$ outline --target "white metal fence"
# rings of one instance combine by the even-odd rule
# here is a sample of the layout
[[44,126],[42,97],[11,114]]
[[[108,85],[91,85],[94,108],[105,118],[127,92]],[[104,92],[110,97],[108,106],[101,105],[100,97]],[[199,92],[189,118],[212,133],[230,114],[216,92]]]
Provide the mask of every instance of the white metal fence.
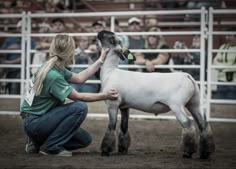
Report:
[[[219,33],[213,31],[213,27],[214,23],[213,16],[219,13],[230,14],[235,13],[235,10],[215,10],[213,9],[207,10],[203,8],[198,10],[181,10],[155,11],[109,12],[85,13],[42,13],[38,14],[29,12],[27,13],[7,15],[0,15],[0,19],[3,18],[13,17],[22,19],[22,25],[26,25],[27,30],[22,26],[20,34],[11,34],[13,33],[0,34],[0,37],[5,37],[14,36],[21,37],[21,50],[0,50],[0,53],[9,53],[14,52],[21,53],[22,62],[18,65],[0,64],[0,68],[13,67],[21,67],[21,78],[12,80],[8,79],[0,79],[0,82],[21,82],[21,90],[20,95],[0,95],[0,98],[20,98],[22,100],[30,78],[30,71],[32,67],[37,66],[30,63],[30,58],[31,54],[37,52],[33,49],[31,49],[31,38],[36,37],[52,37],[57,34],[51,33],[32,33],[31,29],[32,27],[32,20],[40,18],[72,18],[95,17],[110,17],[111,21],[111,30],[114,31],[114,17],[131,16],[129,17],[138,16],[146,16],[151,15],[155,16],[179,15],[183,16],[188,14],[191,15],[197,15],[199,20],[194,22],[188,22],[187,25],[200,26],[196,31],[173,31],[151,32],[117,32],[118,35],[162,35],[166,36],[181,35],[186,36],[199,35],[201,43],[200,49],[157,49],[153,50],[147,49],[142,50],[138,49],[130,50],[133,52],[162,52],[175,53],[200,52],[200,65],[159,65],[154,67],[163,68],[200,69],[200,79],[198,82],[200,86],[201,111],[206,111],[207,115],[207,120],[213,121],[236,122],[236,119],[220,118],[212,118],[210,112],[211,111],[210,107],[213,102],[222,103],[235,104],[236,101],[216,100],[211,100],[211,92],[206,92],[211,90],[211,84],[218,84],[218,82],[211,82],[211,68],[215,68],[211,65],[212,61],[212,53],[218,51],[212,47],[213,41],[212,37],[215,33]],[[141,118],[145,118],[170,119],[174,119],[174,116],[169,116],[137,115],[134,114],[130,117]],[[205,82],[205,56],[207,50],[208,57],[208,80]],[[96,33],[67,33],[72,36],[96,36]],[[178,26],[185,26],[187,22],[182,21],[178,22],[167,22],[170,24]],[[120,65],[120,67],[131,68],[142,68],[145,66],[133,65]],[[95,116],[102,117],[108,115],[98,114],[92,114]],[[79,67],[86,67],[89,65],[76,65]],[[98,81],[88,81],[92,83],[101,83]],[[206,50],[206,41],[208,41],[208,49]],[[226,34],[228,32],[219,32],[221,33]],[[6,113],[0,111],[1,114]],[[162,22],[163,25],[167,23]]]

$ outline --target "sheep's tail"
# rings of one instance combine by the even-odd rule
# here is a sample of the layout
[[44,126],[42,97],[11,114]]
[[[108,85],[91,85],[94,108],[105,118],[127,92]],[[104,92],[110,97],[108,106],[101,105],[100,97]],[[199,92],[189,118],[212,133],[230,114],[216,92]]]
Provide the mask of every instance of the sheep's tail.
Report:
[[198,85],[194,79],[191,75],[186,76],[189,78],[192,83],[194,87],[194,93],[190,101],[190,104],[194,105],[195,109],[197,108],[199,110],[194,110],[195,113],[197,111],[201,115],[203,120],[205,123],[206,126],[207,124],[207,122],[206,113],[201,111],[200,108],[200,89]]

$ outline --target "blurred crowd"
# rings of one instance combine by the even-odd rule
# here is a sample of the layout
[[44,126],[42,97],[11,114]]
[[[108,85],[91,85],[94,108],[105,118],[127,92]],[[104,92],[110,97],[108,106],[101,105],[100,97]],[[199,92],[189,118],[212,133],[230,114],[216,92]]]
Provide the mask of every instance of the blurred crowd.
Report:
[[[200,36],[194,34],[189,42],[184,42],[181,38],[170,44],[163,35],[149,35],[145,36],[139,35],[119,35],[124,48],[133,49],[160,49],[164,52],[132,52],[135,58],[134,62],[122,61],[119,63],[125,65],[131,64],[144,66],[138,69],[130,68],[123,68],[131,71],[152,72],[170,72],[183,71],[192,75],[197,81],[200,80],[200,70],[195,68],[187,69],[181,69],[159,68],[158,65],[167,65],[171,64],[180,65],[200,65],[200,52],[169,53],[164,51],[166,49],[201,49]],[[102,30],[111,30],[110,18],[103,18],[96,20],[92,19],[88,27],[84,27],[78,24],[79,20],[68,18],[69,19],[57,18],[44,18],[32,24],[32,32],[37,33],[59,33],[82,32],[90,32],[97,33]],[[83,71],[84,67],[78,67],[78,65],[90,65],[96,60],[100,54],[101,47],[95,36],[80,36],[74,37],[77,47],[75,51],[75,65],[71,69],[75,72]],[[114,21],[114,32],[162,32],[160,27],[158,18],[155,16],[148,16],[145,18],[131,17],[126,20],[122,19],[122,25],[118,17]],[[51,37],[43,36],[41,37],[32,37],[30,47],[36,51],[30,55],[30,62],[34,65],[39,65],[47,61],[48,55],[48,51],[51,41]],[[1,13],[15,13],[11,10],[19,9],[16,6],[22,9],[31,6],[33,12],[40,9],[36,4],[32,8],[32,1],[26,1],[18,0],[16,1],[4,1],[0,4],[5,7],[1,9]],[[236,65],[236,52],[217,52],[214,56],[212,65],[232,66]],[[236,99],[236,86],[225,85],[219,85],[213,93],[213,98],[220,99]],[[59,12],[62,10],[71,10],[72,1],[52,0],[44,3],[44,8],[45,12]],[[1,37],[0,45],[1,49],[12,50],[20,50],[22,47],[22,42],[20,37]],[[236,82],[236,69],[221,68],[223,69],[217,69],[217,81],[222,82]],[[21,64],[21,53],[0,53],[0,64]],[[0,82],[0,93],[9,94],[20,94],[20,83],[10,82]],[[21,77],[21,68],[0,68],[0,79],[16,79]],[[78,92],[99,92],[100,88],[100,84],[94,83],[87,83],[79,85],[71,84]],[[218,49],[236,50],[236,34],[226,35],[224,43]],[[7,32],[20,33],[23,26],[21,20],[11,19],[2,19],[1,22],[4,26],[14,22],[15,28],[8,28]],[[193,8],[201,6],[218,5],[220,4],[193,4],[192,2],[187,4]],[[89,79],[92,80],[99,80],[99,72]],[[37,70],[37,66],[31,68],[31,77]],[[207,71],[207,53],[206,51],[205,62]],[[235,29],[231,28],[226,30],[234,33]],[[169,6],[174,4],[162,4],[164,8],[165,5]],[[3,28],[2,32],[6,32]]]

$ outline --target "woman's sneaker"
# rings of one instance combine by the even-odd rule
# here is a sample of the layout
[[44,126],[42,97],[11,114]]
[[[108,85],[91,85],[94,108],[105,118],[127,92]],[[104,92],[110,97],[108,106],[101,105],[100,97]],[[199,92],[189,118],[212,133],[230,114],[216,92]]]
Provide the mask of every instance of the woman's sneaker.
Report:
[[34,153],[39,153],[39,151],[40,147],[35,144],[30,138],[28,138],[25,148],[25,152],[27,153],[31,153],[29,154]]
[[63,150],[60,152],[56,154],[50,153],[46,151],[42,150],[40,150],[40,153],[44,155],[51,155],[58,156],[67,157],[71,157],[72,156],[72,152],[71,151]]

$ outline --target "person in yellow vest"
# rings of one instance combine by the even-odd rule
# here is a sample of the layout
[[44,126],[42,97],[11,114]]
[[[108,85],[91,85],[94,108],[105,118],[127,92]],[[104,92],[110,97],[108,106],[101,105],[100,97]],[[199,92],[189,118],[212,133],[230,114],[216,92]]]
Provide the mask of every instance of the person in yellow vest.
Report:
[[[29,139],[25,149],[27,153],[41,153],[45,155],[72,156],[71,150],[87,147],[91,143],[92,139],[89,133],[84,129],[80,127],[80,126],[86,117],[88,110],[86,102],[90,102],[109,99],[113,100],[118,98],[118,92],[114,89],[100,93],[78,93],[69,83],[83,83],[97,71],[103,63],[109,50],[110,49],[102,50],[99,60],[97,60],[86,69],[78,74],[69,71],[66,67],[73,63],[75,48],[75,43],[72,37],[67,35],[59,34],[52,40],[49,51],[49,60],[38,69],[33,78],[20,109],[21,115],[23,119],[24,129]],[[75,101],[64,104],[66,98],[73,100]]]
[[[217,78],[218,82],[236,82],[236,52],[221,52],[219,51],[215,57],[213,61],[213,65],[232,66],[231,68],[221,68],[217,69]],[[236,85],[217,85],[217,90],[214,94],[213,92],[213,99],[231,99],[235,100],[236,98]],[[233,35],[226,35],[226,43],[222,44],[219,49],[222,50],[232,50],[236,51],[236,38],[235,34]],[[228,31],[234,31],[233,29],[229,29]]]

